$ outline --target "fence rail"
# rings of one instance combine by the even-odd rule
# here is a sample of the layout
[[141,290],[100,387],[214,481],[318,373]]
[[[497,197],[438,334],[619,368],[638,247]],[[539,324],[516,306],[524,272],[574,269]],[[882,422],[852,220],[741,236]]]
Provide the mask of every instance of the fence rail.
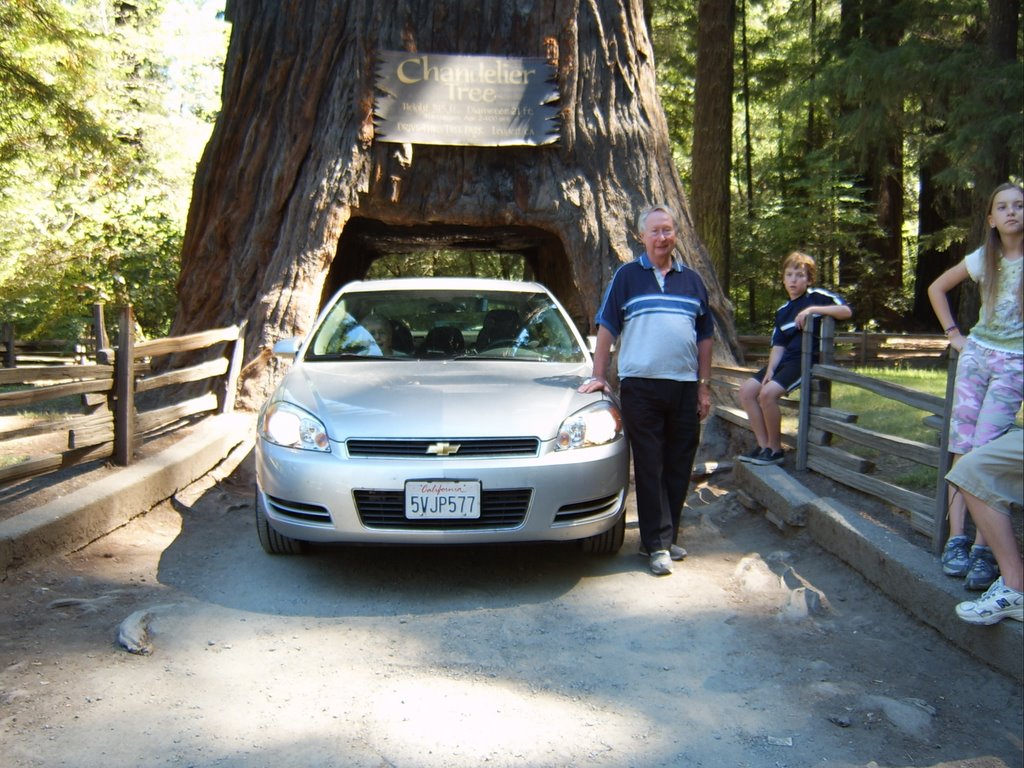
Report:
[[117,348],[97,347],[96,357],[106,363],[21,366],[0,369],[0,386],[11,391],[0,392],[0,416],[14,409],[35,406],[68,398],[78,399],[77,412],[51,420],[36,420],[0,431],[0,443],[54,433],[67,433],[67,449],[30,457],[0,469],[0,485],[94,459],[111,458],[118,465],[130,465],[139,442],[148,436],[184,423],[189,418],[209,413],[232,412],[243,351],[244,326],[233,326],[183,336],[136,342],[134,317],[129,306],[120,312]]
[[[834,337],[834,319],[823,317],[820,362],[812,365],[811,345],[813,338],[808,327],[804,334],[801,393],[799,400],[783,397],[780,406],[797,417],[797,431],[784,431],[782,439],[785,446],[796,449],[796,469],[809,469],[858,491],[871,495],[906,512],[914,529],[931,538],[933,550],[939,552],[947,532],[945,475],[949,468],[948,427],[952,387],[955,375],[956,354],[943,337],[917,337],[908,347],[902,340],[888,346],[892,349],[922,348],[920,339],[927,339],[928,354],[947,371],[946,397],[942,397],[854,372],[836,364],[850,338],[846,336]],[[855,386],[922,412],[922,422],[936,430],[936,440],[930,444],[865,428],[857,423],[859,416],[832,407],[831,383]],[[936,470],[935,490],[931,495],[898,486],[876,475],[876,462],[831,445],[833,436],[877,452],[881,461],[896,458]],[[738,405],[738,388],[757,368],[714,366],[713,373],[717,396],[716,414],[733,424],[750,429],[746,414]],[[936,354],[932,338],[941,340],[942,350]]]
[[[839,364],[863,367],[885,367],[900,364],[910,364],[920,366],[945,367],[948,359],[948,341],[944,335],[930,334],[916,335],[858,332],[840,334],[834,337],[833,361]],[[758,368],[766,362],[770,348],[771,336],[740,335],[738,339],[745,364]]]

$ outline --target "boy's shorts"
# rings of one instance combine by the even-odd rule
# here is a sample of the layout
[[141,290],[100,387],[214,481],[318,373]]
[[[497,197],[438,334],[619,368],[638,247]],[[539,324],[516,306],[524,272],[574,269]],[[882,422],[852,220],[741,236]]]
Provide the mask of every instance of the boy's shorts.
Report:
[[[799,358],[789,361],[784,361],[778,365],[773,376],[772,381],[778,384],[784,388],[786,392],[790,392],[797,388],[801,382],[801,360]],[[764,366],[752,377],[759,382],[763,382],[764,377],[767,372],[767,366]]]
[[946,476],[947,481],[961,488],[1000,512],[1009,515],[1013,506],[1019,507],[1024,499],[1024,430],[1014,428],[1002,436],[974,449],[960,457]]

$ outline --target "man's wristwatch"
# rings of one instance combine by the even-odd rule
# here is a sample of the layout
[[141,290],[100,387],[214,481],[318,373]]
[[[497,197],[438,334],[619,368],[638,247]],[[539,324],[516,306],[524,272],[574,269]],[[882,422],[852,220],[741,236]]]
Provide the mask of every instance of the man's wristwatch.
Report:
[[707,378],[700,378],[697,383],[710,387],[711,383],[711,379]]

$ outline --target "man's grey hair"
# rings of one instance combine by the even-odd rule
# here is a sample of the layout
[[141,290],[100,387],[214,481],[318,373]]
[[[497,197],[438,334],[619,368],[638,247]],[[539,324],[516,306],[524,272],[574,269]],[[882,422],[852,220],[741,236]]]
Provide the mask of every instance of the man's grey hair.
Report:
[[649,216],[656,212],[661,212],[667,214],[671,219],[673,224],[673,228],[678,229],[678,219],[673,209],[667,205],[663,204],[656,204],[643,209],[639,214],[636,221],[638,234],[644,235],[646,223]]

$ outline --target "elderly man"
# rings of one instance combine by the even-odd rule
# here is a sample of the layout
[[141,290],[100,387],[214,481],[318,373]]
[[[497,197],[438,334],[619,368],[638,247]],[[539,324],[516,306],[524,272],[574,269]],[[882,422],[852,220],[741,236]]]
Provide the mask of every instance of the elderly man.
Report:
[[633,456],[635,489],[642,554],[648,554],[650,571],[658,576],[673,573],[672,560],[682,560],[687,553],[677,542],[682,510],[700,437],[700,422],[711,408],[710,387],[713,327],[706,287],[698,273],[684,264],[675,252],[676,216],[666,205],[655,205],[641,212],[636,223],[646,252],[616,271],[596,318],[598,330],[594,361],[594,375],[580,386],[582,393],[610,389],[606,377],[613,341],[618,339],[618,371],[622,412]]

